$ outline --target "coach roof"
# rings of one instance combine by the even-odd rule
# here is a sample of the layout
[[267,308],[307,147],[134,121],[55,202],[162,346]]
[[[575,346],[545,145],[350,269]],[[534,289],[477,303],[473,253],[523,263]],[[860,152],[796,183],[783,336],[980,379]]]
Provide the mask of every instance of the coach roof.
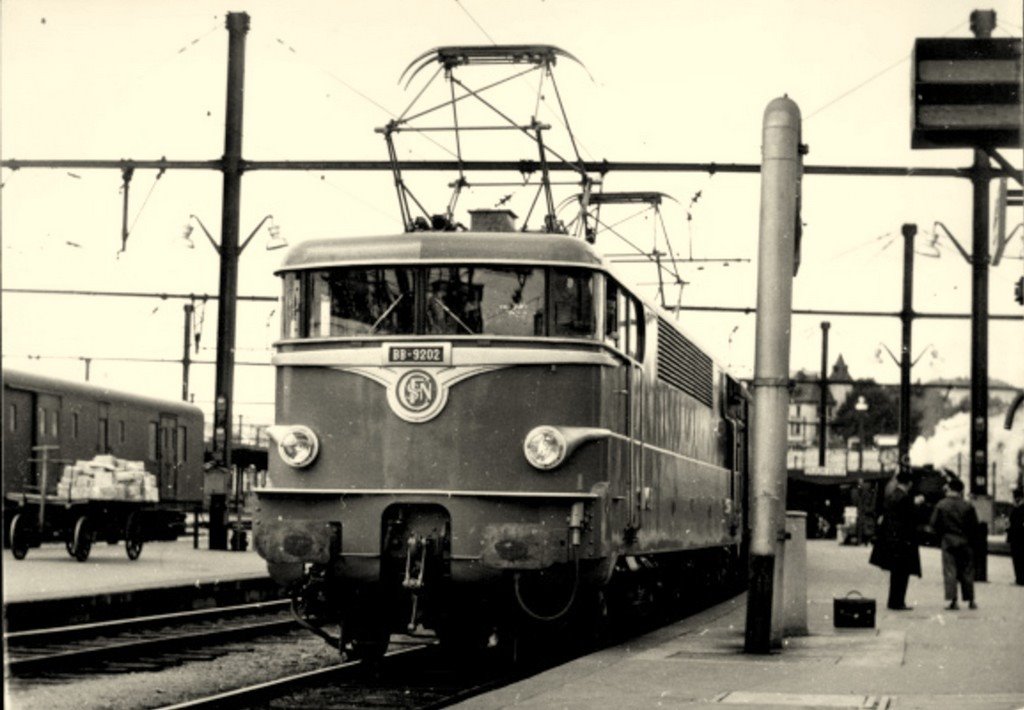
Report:
[[203,416],[202,410],[195,405],[178,400],[163,399],[116,390],[110,388],[21,371],[3,368],[2,373],[4,388],[56,395],[71,395],[116,404],[132,404],[159,410],[169,414]]
[[475,263],[506,262],[577,264],[581,266],[601,266],[603,262],[593,249],[582,239],[556,234],[518,232],[504,233],[482,232],[415,232],[394,235],[320,239],[299,243],[290,250],[278,272],[351,264],[369,263],[446,262]]

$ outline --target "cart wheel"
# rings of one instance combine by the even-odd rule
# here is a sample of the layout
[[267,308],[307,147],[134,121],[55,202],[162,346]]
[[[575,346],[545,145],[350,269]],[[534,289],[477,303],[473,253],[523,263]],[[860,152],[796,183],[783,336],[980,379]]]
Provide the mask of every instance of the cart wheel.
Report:
[[72,547],[72,554],[76,560],[83,562],[88,559],[91,549],[93,532],[91,524],[87,517],[83,515],[78,518],[75,524],[74,529]]
[[133,512],[128,517],[125,528],[125,545],[127,557],[131,560],[136,560],[140,556],[143,546],[143,531],[140,516]]
[[29,546],[29,534],[27,528],[27,524],[20,513],[12,518],[9,531],[9,538],[10,548],[15,559],[20,560],[26,557]]
[[75,556],[74,547],[73,535],[73,531],[69,531],[65,538],[64,545],[65,543],[65,548],[68,554],[73,557]]

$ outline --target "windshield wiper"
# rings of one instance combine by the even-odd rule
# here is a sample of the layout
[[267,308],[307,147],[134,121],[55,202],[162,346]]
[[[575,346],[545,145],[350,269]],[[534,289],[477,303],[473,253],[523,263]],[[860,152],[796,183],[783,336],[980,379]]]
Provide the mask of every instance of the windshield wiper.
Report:
[[453,312],[438,298],[434,296],[431,301],[435,302],[460,325],[465,329],[468,334],[475,335],[476,333],[467,325]]
[[371,328],[370,333],[374,333],[387,316],[391,314],[392,312],[402,300],[406,294],[403,293],[397,298],[375,322]]

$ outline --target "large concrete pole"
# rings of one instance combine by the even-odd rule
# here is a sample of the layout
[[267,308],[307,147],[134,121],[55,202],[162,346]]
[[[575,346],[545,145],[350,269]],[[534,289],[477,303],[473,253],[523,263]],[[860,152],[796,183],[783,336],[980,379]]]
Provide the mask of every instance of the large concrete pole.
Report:
[[792,297],[797,221],[797,204],[801,157],[800,133],[801,119],[799,108],[792,100],[782,96],[770,102],[764,113],[763,124],[757,300],[751,486],[750,588],[748,598],[745,650],[750,653],[767,653],[781,642],[781,619],[773,619],[773,592],[781,598],[781,590],[776,590],[776,545],[784,536],[784,512],[786,492],[786,453]]

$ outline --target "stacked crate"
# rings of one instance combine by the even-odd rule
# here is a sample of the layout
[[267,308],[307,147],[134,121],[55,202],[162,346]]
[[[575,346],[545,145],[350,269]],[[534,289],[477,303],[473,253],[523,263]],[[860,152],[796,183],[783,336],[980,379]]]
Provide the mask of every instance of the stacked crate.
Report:
[[155,474],[147,473],[143,462],[119,459],[111,455],[99,455],[90,460],[78,460],[72,465],[65,466],[57,488],[58,497],[70,500],[116,500],[154,502],[159,502],[159,490]]

